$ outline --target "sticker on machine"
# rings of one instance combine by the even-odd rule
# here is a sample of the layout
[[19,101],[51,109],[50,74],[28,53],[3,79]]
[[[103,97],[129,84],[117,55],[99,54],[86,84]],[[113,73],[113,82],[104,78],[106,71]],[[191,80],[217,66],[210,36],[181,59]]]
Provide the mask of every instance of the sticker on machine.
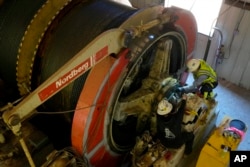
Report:
[[105,46],[97,52],[92,56],[87,59],[75,67],[58,79],[42,90],[38,93],[38,95],[41,101],[43,101],[47,99],[55,93],[63,88],[80,76],[93,66],[100,61],[107,55],[108,55],[108,46]]

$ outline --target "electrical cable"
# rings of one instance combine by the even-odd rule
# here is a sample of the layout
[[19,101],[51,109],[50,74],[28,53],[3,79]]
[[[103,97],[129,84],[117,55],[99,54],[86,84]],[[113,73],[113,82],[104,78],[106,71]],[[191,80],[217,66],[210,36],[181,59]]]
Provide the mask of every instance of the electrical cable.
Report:
[[61,114],[72,113],[76,111],[76,110],[80,110],[84,109],[99,106],[97,107],[104,106],[103,104],[93,104],[85,107],[83,107],[79,108],[70,110],[58,111],[48,112],[50,111],[45,112],[47,111],[36,111],[36,114],[41,114],[52,115]]
[[194,0],[192,3],[191,7],[190,7],[189,11],[193,11],[192,10],[196,2],[196,0]]

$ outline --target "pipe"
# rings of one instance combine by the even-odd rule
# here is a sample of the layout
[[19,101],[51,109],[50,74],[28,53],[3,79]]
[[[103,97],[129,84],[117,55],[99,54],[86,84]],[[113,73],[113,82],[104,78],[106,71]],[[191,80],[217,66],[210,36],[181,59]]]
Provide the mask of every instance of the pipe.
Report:
[[[212,37],[211,38],[209,34],[209,37],[206,48],[204,56],[203,60],[204,58],[204,61],[207,61],[207,59],[210,48]],[[218,49],[220,49],[222,45],[223,37],[222,31],[218,28],[216,27],[211,28],[219,32],[220,38],[219,45]],[[211,34],[211,33],[212,32],[208,33]]]

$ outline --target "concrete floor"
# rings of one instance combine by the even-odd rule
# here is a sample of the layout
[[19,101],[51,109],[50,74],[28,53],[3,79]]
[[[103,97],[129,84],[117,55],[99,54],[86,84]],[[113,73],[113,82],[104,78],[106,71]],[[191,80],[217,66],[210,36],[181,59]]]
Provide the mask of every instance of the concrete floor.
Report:
[[217,93],[216,101],[217,99],[218,103],[218,107],[217,108],[219,112],[217,123],[218,124],[224,116],[228,116],[234,119],[238,119],[242,121],[247,125],[248,129],[243,140],[240,144],[238,148],[238,150],[249,150],[250,152],[250,131],[249,127],[250,123],[250,91],[235,85],[225,80],[221,79],[220,78],[218,87],[213,91]]

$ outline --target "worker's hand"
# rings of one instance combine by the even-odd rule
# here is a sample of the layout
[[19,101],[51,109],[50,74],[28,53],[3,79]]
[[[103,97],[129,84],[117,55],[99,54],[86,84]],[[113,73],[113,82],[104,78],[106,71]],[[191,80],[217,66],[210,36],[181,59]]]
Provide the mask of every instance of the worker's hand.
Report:
[[184,93],[182,96],[183,101],[184,100],[187,100],[187,94]]

